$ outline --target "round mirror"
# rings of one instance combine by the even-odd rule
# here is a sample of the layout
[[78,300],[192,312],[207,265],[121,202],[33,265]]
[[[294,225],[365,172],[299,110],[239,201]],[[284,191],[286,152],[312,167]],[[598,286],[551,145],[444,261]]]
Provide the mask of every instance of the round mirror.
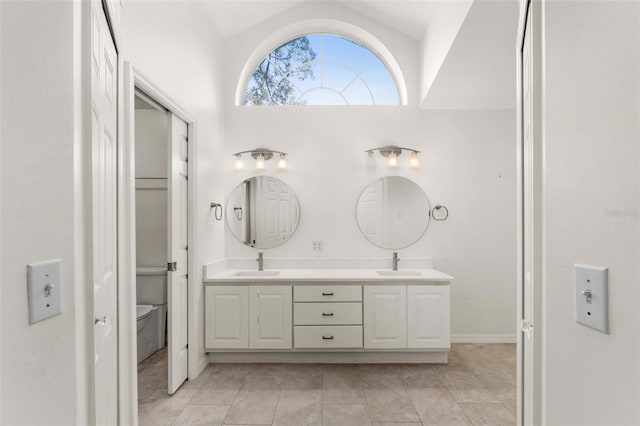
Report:
[[261,249],[275,247],[287,241],[295,231],[299,221],[299,204],[295,193],[284,183],[276,178],[268,176],[256,176],[247,179],[234,189],[228,199],[226,210],[226,222],[229,229],[238,240],[249,246]]
[[409,246],[417,241],[426,231],[430,218],[430,204],[424,191],[414,182],[406,178],[395,176],[387,176],[374,181],[363,190],[358,200],[356,208],[357,222],[361,231],[368,240],[377,246],[388,249],[399,249]]

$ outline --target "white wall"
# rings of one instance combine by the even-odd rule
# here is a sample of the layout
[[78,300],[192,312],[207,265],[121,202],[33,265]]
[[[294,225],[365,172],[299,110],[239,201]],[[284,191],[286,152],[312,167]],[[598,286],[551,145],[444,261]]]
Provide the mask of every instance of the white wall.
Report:
[[[640,279],[640,144],[640,3],[624,1],[565,2],[547,1],[544,13],[544,129],[544,269],[543,420],[546,425],[639,425],[640,421]],[[575,323],[574,263],[590,264],[609,267],[609,308],[610,334],[603,334]]]
[[[76,229],[83,219],[76,216],[75,206],[81,198],[74,180],[77,169],[75,101],[74,49],[79,38],[74,21],[79,4],[72,2],[17,2],[3,1],[0,29],[1,103],[2,121],[1,138],[1,221],[2,237],[0,242],[2,294],[1,338],[2,342],[1,364],[2,408],[0,423],[8,425],[67,425],[85,422],[79,415],[86,410],[78,398],[77,389],[82,387],[83,377],[77,366],[83,365],[78,356],[84,347],[83,336],[76,334],[76,291],[84,282],[76,279]],[[34,325],[28,326],[26,279],[26,265],[30,262],[61,258],[62,314]]]
[[135,116],[136,204],[136,266],[165,266],[168,261],[167,256],[168,238],[167,217],[168,209],[167,200],[168,144],[168,117],[167,113],[155,110],[141,109],[135,109]]
[[[209,206],[212,201],[222,202],[223,195],[220,172],[216,166],[220,157],[220,142],[222,137],[221,42],[207,18],[199,3],[166,1],[140,2],[129,1],[124,3],[123,16],[123,36],[126,50],[125,57],[132,62],[133,66],[196,120],[197,154],[198,176],[194,180],[198,188],[197,199],[198,258],[195,264],[200,265],[214,261],[224,256],[224,223],[215,221]],[[202,286],[201,268],[197,267],[197,276],[191,278],[198,311],[190,313],[199,323],[203,323]],[[204,362],[203,336],[200,343],[201,361]]]
[[[245,178],[255,174],[252,170],[233,172],[233,152],[262,146],[290,153],[289,172],[275,172],[275,164],[272,160],[266,173],[279,177],[297,193],[301,208],[300,225],[293,237],[284,245],[265,251],[266,265],[269,257],[391,257],[391,251],[375,247],[362,236],[355,221],[356,201],[364,187],[378,177],[391,173],[380,163],[378,169],[367,169],[364,150],[391,143],[423,150],[422,167],[417,173],[401,169],[397,172],[417,182],[426,192],[432,204],[444,204],[450,209],[448,222],[432,222],[424,238],[411,247],[400,251],[400,257],[434,256],[436,267],[456,277],[452,290],[452,331],[454,337],[478,340],[489,335],[494,338],[514,338],[516,309],[515,258],[516,225],[515,218],[515,112],[511,110],[476,111],[422,111],[418,109],[418,42],[383,25],[337,5],[321,7],[309,4],[292,10],[225,41],[225,135],[222,167],[229,177],[225,180],[225,195]],[[324,107],[248,108],[234,105],[234,95],[240,71],[254,48],[270,34],[288,23],[315,17],[343,20],[360,26],[380,39],[395,56],[404,73],[409,95],[409,105],[405,107]],[[255,257],[257,250],[242,245],[227,231],[226,257]],[[318,255],[312,251],[312,240],[324,240],[324,251]]]

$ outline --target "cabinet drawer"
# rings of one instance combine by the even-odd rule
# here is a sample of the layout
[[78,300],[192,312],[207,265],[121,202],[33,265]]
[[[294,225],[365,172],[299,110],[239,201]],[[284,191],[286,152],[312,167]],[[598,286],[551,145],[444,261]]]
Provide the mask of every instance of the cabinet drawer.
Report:
[[362,325],[362,303],[358,302],[324,303],[294,303],[294,325]]
[[294,346],[297,348],[362,348],[362,326],[294,326]]
[[312,285],[308,286],[294,286],[294,302],[333,302],[337,301],[350,302],[362,302],[362,287],[359,285]]

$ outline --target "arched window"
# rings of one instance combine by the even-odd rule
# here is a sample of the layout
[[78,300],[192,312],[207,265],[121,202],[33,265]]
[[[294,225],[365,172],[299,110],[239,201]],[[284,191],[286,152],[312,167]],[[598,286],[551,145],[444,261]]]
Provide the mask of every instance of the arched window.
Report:
[[243,105],[400,105],[398,89],[395,80],[385,65],[375,53],[357,42],[335,34],[311,34],[296,38],[273,50],[263,58],[254,71],[247,85]]

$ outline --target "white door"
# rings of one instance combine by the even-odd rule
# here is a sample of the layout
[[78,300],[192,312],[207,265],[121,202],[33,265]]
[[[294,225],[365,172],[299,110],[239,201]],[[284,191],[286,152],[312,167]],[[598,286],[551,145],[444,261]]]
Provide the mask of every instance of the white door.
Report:
[[91,13],[92,89],[92,171],[93,259],[95,372],[95,413],[97,425],[117,425],[117,248],[117,109],[118,102],[117,95],[117,54],[101,3],[93,0]]
[[407,334],[408,348],[437,349],[450,349],[450,290],[448,285],[416,286],[407,286]]
[[292,345],[292,286],[250,286],[249,291],[249,332],[250,338],[248,347],[259,349],[290,349]]
[[249,295],[248,286],[205,286],[205,349],[245,349],[249,347],[248,341]]
[[168,113],[169,127],[168,183],[167,187],[168,209],[168,258],[170,266],[168,274],[168,390],[172,395],[187,378],[188,372],[188,335],[187,322],[188,300],[188,160],[188,125],[172,113]]
[[389,348],[407,348],[407,312],[406,308],[407,302],[406,286],[364,286],[364,316],[363,320],[364,332],[364,347],[384,349]]
[[533,425],[541,423],[540,412],[535,409],[541,405],[539,400],[541,392],[539,354],[541,343],[541,335],[534,330],[534,320],[537,316],[536,300],[540,299],[541,290],[536,285],[541,276],[541,213],[542,186],[541,182],[542,170],[542,151],[540,136],[536,135],[537,123],[541,114],[539,108],[540,102],[539,97],[534,90],[536,86],[535,82],[539,81],[540,64],[535,61],[539,56],[540,47],[535,43],[540,43],[540,35],[533,32],[540,27],[539,5],[533,3],[527,7],[527,17],[523,35],[521,71],[521,110],[522,194],[522,249],[522,271],[519,308],[521,333],[518,333],[520,386],[521,397],[518,414],[522,424]]

